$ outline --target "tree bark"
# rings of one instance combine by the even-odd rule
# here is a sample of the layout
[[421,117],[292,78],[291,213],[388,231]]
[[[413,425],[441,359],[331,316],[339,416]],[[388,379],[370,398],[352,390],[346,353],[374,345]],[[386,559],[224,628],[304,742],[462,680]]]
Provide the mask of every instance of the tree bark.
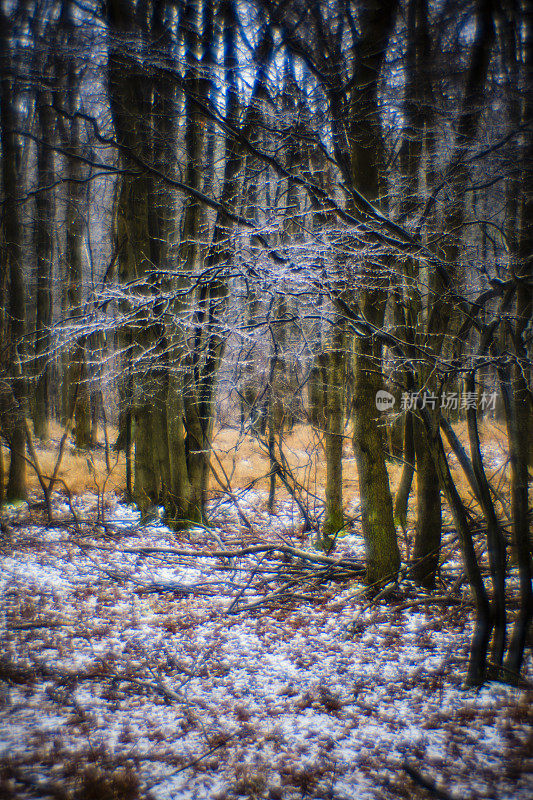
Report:
[[439,478],[425,430],[421,421],[415,417],[414,424],[414,435],[416,458],[417,488],[417,516],[416,531],[411,572],[412,579],[427,589],[434,589],[440,553],[442,523],[441,502]]
[[[500,372],[508,437],[511,468],[511,504],[513,524],[513,548],[519,569],[520,591],[520,608],[512,629],[505,666],[518,674],[522,664],[527,637],[533,617],[532,561],[531,512],[529,505],[528,465],[533,432],[533,394],[531,384],[531,360],[526,345],[528,328],[533,317],[533,265],[531,255],[533,247],[533,198],[531,192],[531,184],[533,173],[533,136],[530,129],[526,129],[520,154],[521,162],[516,221],[511,237],[511,273],[516,276],[516,315],[512,337],[515,353],[515,362],[509,375],[504,367]],[[533,99],[531,93],[531,77],[533,66],[533,24],[530,14],[524,13],[528,5],[522,4],[522,58],[520,66],[520,80],[523,92],[520,104],[515,106],[516,122],[527,126],[533,110]]]
[[400,558],[393,516],[393,508],[388,475],[385,464],[382,435],[378,422],[375,401],[377,391],[382,387],[381,368],[376,369],[371,337],[362,337],[357,342],[357,353],[355,363],[354,424],[353,444],[358,468],[363,532],[365,542],[367,573],[367,579],[370,584],[378,584],[393,579],[399,570]]
[[[479,487],[480,499],[487,526],[487,540],[493,592],[491,610],[494,633],[491,651],[491,662],[498,666],[502,664],[506,645],[506,617],[505,596],[506,552],[504,535],[493,504],[489,485],[483,465],[478,427],[477,410],[474,406],[467,409],[467,418],[471,457],[477,485]],[[466,380],[466,392],[475,392],[475,379],[473,373],[468,373]]]
[[332,549],[337,535],[344,525],[343,512],[342,457],[344,434],[344,379],[345,357],[345,327],[341,317],[334,325],[328,357],[329,362],[328,367],[326,449],[326,465],[327,469],[325,518],[322,527],[320,542],[323,549],[328,552]]
[[1,118],[2,169],[4,195],[3,222],[4,238],[3,267],[9,277],[8,300],[10,326],[8,364],[8,370],[15,402],[10,414],[8,437],[10,452],[10,462],[6,495],[7,500],[24,499],[27,491],[25,450],[26,446],[24,419],[26,411],[26,381],[21,369],[21,362],[24,352],[25,319],[26,311],[22,248],[23,236],[21,195],[22,183],[19,173],[20,155],[19,139],[15,132],[17,125],[17,118],[14,68],[8,35],[9,24],[2,13],[0,19],[0,57],[7,66],[1,79],[0,113]]
[[36,286],[35,364],[36,381],[33,413],[34,435],[43,440],[47,440],[50,413],[49,404],[50,354],[50,329],[52,317],[52,293],[53,239],[52,226],[55,214],[54,190],[51,188],[54,180],[54,155],[51,147],[54,137],[53,113],[50,94],[46,92],[39,92],[37,100],[41,141],[37,147],[37,164],[39,191],[36,197],[37,228],[36,233],[36,253],[37,263]]
[[408,410],[405,412],[404,427],[404,436],[403,455],[404,463],[399,485],[396,494],[394,506],[394,516],[395,520],[401,527],[405,534],[407,526],[407,518],[409,497],[415,469],[415,455],[413,421],[412,411]]
[[173,44],[164,19],[165,4],[156,4],[146,9],[151,13],[144,16],[137,14],[134,3],[112,0],[107,7],[109,25],[112,36],[108,57],[108,78],[110,98],[117,138],[122,147],[122,162],[127,169],[131,160],[140,159],[147,167],[143,175],[123,175],[117,200],[115,230],[118,247],[119,277],[123,285],[136,281],[134,290],[124,289],[123,310],[130,312],[130,323],[121,332],[122,343],[127,348],[125,370],[132,387],[123,395],[131,407],[122,409],[125,415],[131,414],[135,453],[133,498],[144,516],[151,506],[160,502],[170,506],[172,494],[167,409],[169,385],[168,341],[164,315],[165,303],[150,300],[169,287],[169,279],[161,277],[160,270],[169,271],[169,250],[174,228],[174,193],[149,170],[152,165],[171,174],[174,144],[173,89],[168,81],[139,68],[136,50],[130,49],[133,37],[146,59],[155,58],[152,48],[157,47],[158,64],[165,61]]
[[[369,583],[378,583],[396,576],[400,565],[400,557],[394,523],[392,499],[385,461],[379,414],[375,403],[376,393],[382,386],[381,348],[368,336],[356,338],[354,373],[354,419],[353,442],[359,477],[363,534],[365,542]],[[359,63],[355,66],[357,78],[351,96],[351,113],[349,179],[351,184],[370,202],[379,204],[383,164],[383,143],[377,99],[377,88],[381,67],[396,15],[397,5],[393,0],[378,8],[369,4],[362,12]],[[377,329],[381,329],[384,323],[388,282],[387,270],[368,264],[363,269],[360,278],[359,303],[363,317]]]

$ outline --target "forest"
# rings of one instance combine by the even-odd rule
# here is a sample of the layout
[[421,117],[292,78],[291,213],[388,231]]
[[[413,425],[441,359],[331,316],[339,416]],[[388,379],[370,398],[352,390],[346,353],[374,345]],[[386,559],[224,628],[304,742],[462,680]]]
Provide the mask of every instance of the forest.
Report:
[[533,10],[522,0],[0,0],[0,796],[7,799],[118,800],[419,798],[525,800],[533,789],[533,571]]

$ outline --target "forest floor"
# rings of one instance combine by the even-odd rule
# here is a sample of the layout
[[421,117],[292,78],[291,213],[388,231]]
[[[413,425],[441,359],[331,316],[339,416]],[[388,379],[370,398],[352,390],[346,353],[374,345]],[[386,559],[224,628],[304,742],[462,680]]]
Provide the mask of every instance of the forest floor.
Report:
[[[0,676],[0,798],[69,800],[177,800],[246,798],[348,800],[445,797],[458,799],[525,800],[533,794],[533,662],[527,651],[524,688],[490,682],[479,690],[463,688],[473,615],[452,530],[448,525],[438,591],[430,598],[404,580],[390,597],[370,601],[358,577],[363,545],[356,523],[331,554],[337,565],[302,560],[290,547],[316,554],[292,499],[279,497],[275,515],[268,514],[263,492],[252,489],[239,493],[239,506],[250,525],[245,525],[229,497],[211,501],[212,528],[175,534],[158,519],[142,526],[137,512],[110,493],[102,500],[87,491],[68,502],[64,494],[54,494],[54,522],[48,525],[39,502],[3,508],[0,548],[1,639]],[[253,545],[273,545],[281,551],[242,552]],[[241,552],[237,557],[215,555],[224,551]]]

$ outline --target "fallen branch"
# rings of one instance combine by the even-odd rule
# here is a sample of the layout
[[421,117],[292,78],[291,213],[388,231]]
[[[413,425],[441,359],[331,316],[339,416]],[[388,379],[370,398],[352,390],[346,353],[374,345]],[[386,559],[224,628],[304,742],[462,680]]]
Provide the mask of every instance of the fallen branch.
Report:
[[[277,552],[314,563],[325,564],[335,567],[343,567],[356,575],[364,575],[366,571],[363,562],[349,559],[338,559],[286,545],[254,545],[234,550],[202,551],[193,551],[189,549],[147,547],[133,548],[121,548],[121,552],[138,555],[173,555],[198,559],[219,559],[223,558],[233,559],[261,553],[273,553]],[[115,549],[101,545],[94,545],[90,543],[78,542],[76,544],[82,549],[97,549],[116,553]]]

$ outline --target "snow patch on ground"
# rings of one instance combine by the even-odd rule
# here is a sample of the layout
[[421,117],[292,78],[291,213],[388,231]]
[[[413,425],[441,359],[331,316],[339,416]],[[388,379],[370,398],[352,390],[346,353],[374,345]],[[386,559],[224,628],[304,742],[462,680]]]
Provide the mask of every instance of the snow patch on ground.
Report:
[[[405,759],[456,797],[526,800],[532,793],[531,692],[492,683],[478,691],[462,689],[471,624],[469,608],[396,610],[393,603],[381,603],[364,610],[358,584],[326,586],[316,600],[228,615],[228,609],[251,575],[269,567],[262,555],[237,558],[233,566],[205,554],[220,547],[215,536],[200,528],[190,536],[173,534],[160,520],[144,527],[135,508],[114,502],[101,526],[18,529],[0,555],[3,657],[0,661],[0,760],[16,764],[28,779],[53,780],[46,763],[63,764],[76,757],[81,767],[88,751],[100,753],[100,763],[126,765],[140,774],[142,791],[156,800],[207,798],[376,798],[413,797],[414,785],[402,769]],[[245,529],[232,502],[218,503],[216,534],[225,545],[299,535],[301,521],[290,500],[283,504],[277,517],[257,508],[264,499],[252,490],[238,499],[242,510],[253,522],[254,532]],[[339,540],[339,553],[360,555],[362,538],[355,533]],[[183,550],[202,554],[185,558],[148,549]],[[95,498],[77,502],[86,520]],[[33,795],[28,786],[13,780],[20,798]],[[275,579],[265,574],[265,592],[275,586]],[[258,583],[249,598],[262,596]]]

